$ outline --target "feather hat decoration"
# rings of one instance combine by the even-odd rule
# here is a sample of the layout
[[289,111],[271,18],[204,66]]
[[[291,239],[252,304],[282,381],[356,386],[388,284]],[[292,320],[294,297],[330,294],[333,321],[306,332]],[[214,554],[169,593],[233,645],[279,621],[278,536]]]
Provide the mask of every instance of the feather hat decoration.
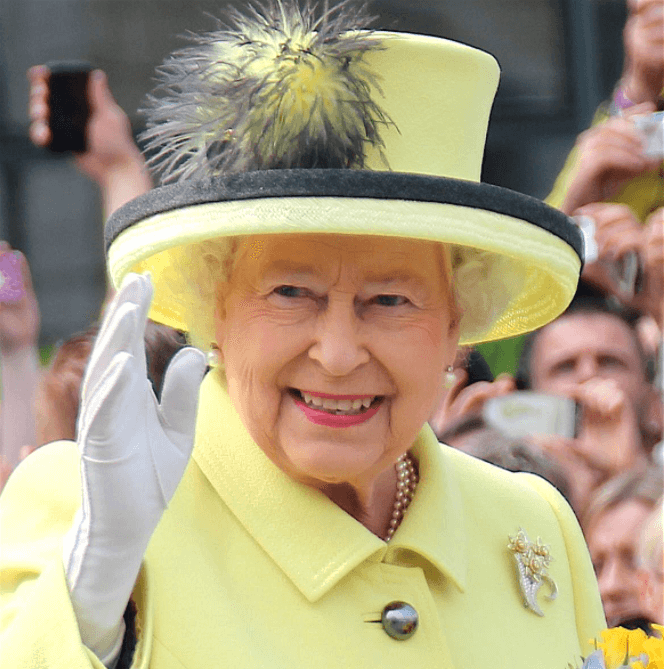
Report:
[[366,143],[381,148],[380,126],[390,123],[389,118],[371,98],[370,85],[379,90],[376,78],[363,62],[364,52],[382,48],[379,40],[369,38],[368,26],[372,21],[363,8],[355,8],[348,0],[329,10],[326,5],[316,19],[316,6],[307,0],[301,9],[295,0],[268,0],[265,6],[252,7],[247,17],[232,9],[225,24],[219,22],[218,30],[193,37],[194,45],[176,52],[158,71],[161,81],[156,95],[148,98],[148,129],[143,136],[148,151],[154,154],[150,162],[161,173],[163,182],[210,177],[224,173],[293,168],[363,168]]

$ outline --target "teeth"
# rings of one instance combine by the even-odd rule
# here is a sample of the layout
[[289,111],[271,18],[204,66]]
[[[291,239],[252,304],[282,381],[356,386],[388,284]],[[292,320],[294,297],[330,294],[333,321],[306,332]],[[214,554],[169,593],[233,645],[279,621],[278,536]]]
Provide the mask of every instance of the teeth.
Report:
[[309,405],[324,409],[331,412],[339,412],[343,413],[348,412],[358,413],[362,408],[368,408],[376,397],[369,397],[361,399],[351,400],[338,400],[311,395],[302,391],[302,396],[305,402]]

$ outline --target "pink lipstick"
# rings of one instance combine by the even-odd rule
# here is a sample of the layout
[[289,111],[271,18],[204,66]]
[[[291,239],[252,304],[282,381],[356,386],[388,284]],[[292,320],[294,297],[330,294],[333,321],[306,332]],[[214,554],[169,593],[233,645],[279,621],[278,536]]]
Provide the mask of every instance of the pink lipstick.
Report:
[[[303,412],[308,420],[318,425],[336,428],[345,428],[359,425],[369,420],[377,413],[381,406],[382,401],[377,402],[362,413],[350,415],[334,414],[327,411],[309,406],[301,399],[297,397],[293,397],[295,403]],[[343,399],[340,395],[337,399]]]

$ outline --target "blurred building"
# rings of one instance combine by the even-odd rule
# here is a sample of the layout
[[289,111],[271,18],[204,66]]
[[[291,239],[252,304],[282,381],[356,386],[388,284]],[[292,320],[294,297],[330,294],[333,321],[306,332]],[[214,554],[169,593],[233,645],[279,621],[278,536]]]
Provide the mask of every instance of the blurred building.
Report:
[[[50,60],[84,59],[105,70],[118,101],[130,115],[136,133],[141,130],[142,120],[138,110],[151,87],[154,70],[167,54],[185,42],[179,37],[187,31],[214,29],[215,22],[208,14],[217,15],[229,2],[204,0],[0,0],[0,236],[28,254],[42,310],[44,344],[83,328],[98,315],[105,280],[101,212],[95,187],[78,174],[68,158],[35,149],[27,139],[27,67]],[[545,198],[577,133],[588,125],[597,104],[609,94],[622,66],[621,32],[626,13],[623,0],[371,0],[370,8],[379,18],[376,27],[437,35],[459,40],[495,54],[504,70],[489,131],[483,180]]]

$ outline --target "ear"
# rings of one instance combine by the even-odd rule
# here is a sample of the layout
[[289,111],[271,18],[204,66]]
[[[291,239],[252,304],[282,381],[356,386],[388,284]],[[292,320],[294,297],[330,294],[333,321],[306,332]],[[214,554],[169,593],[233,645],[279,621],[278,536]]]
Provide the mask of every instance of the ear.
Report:
[[662,438],[662,433],[664,429],[664,404],[657,389],[651,384],[646,401],[646,405],[645,410],[642,415],[643,421],[642,430],[646,436],[647,441],[653,444],[658,443]]

